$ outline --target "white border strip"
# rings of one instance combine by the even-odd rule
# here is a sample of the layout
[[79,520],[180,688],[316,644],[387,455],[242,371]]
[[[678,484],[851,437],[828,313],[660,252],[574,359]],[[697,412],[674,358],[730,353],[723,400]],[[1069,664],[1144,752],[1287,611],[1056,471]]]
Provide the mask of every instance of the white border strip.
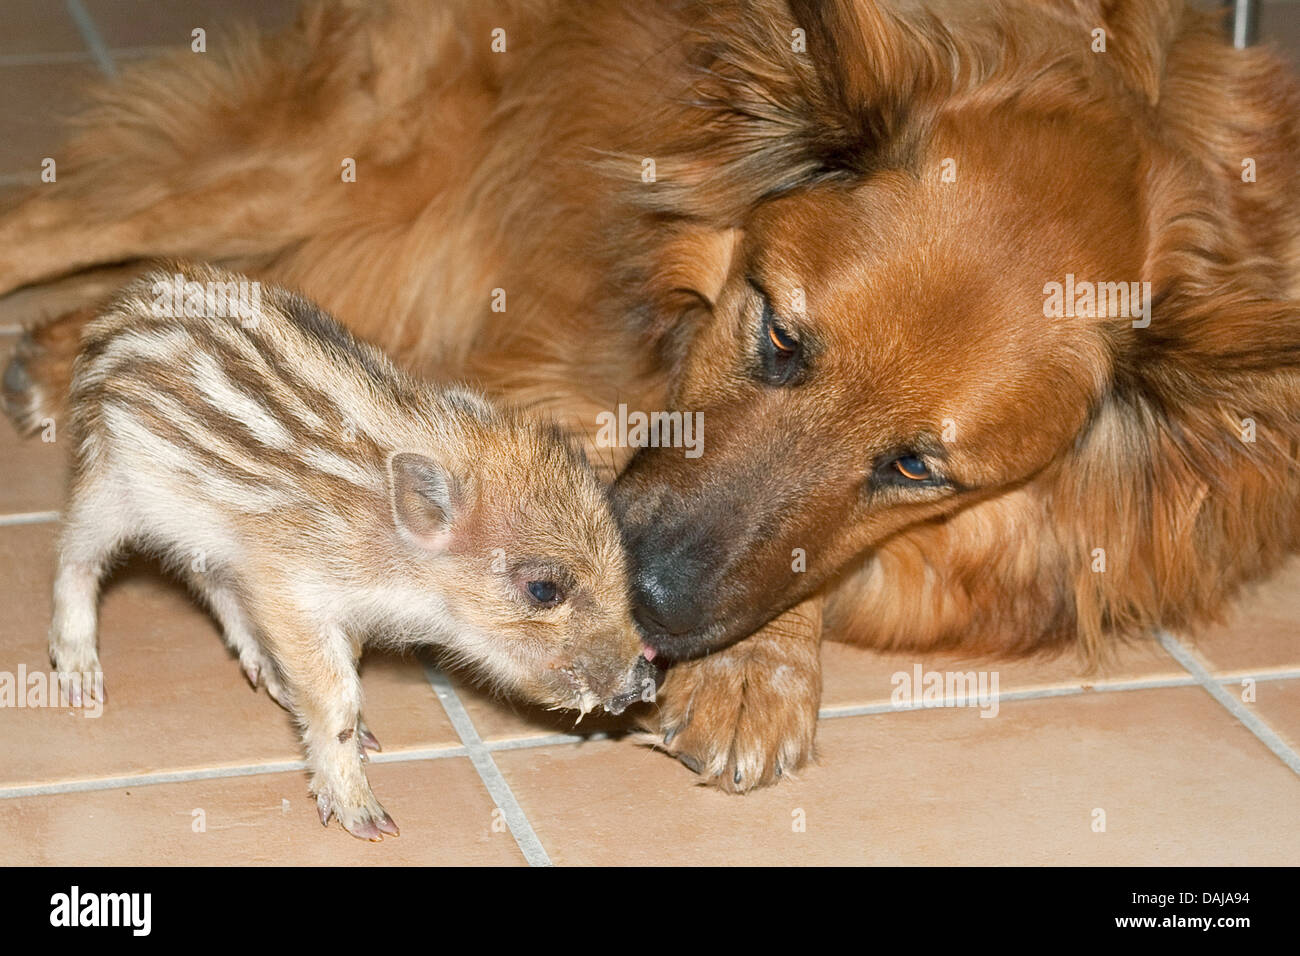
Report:
[[91,55],[102,72],[111,78],[117,74],[116,65],[94,21],[81,0],[64,0],[67,11],[75,23]]
[[1179,640],[1166,632],[1158,630],[1157,635],[1162,647],[1184,667],[1208,693],[1244,725],[1294,772],[1300,776],[1300,756],[1279,737],[1275,730],[1248,708],[1236,697],[1226,691],[1219,681],[1214,678]]
[[551,861],[530,823],[473,724],[469,715],[447,677],[429,664],[424,667],[426,676],[447,714],[491,798],[502,811],[508,826],[529,866],[551,866]]

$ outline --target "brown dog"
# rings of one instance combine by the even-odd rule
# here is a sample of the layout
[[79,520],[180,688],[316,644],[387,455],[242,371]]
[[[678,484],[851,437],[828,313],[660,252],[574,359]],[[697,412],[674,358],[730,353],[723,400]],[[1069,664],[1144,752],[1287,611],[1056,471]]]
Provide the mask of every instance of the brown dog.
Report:
[[[108,263],[165,254],[208,258],[296,285],[419,370],[473,378],[490,391],[541,404],[594,434],[598,414],[618,406],[702,412],[709,437],[698,459],[671,448],[606,451],[634,567],[640,625],[673,668],[656,718],[663,745],[728,789],[749,789],[801,764],[811,752],[820,685],[818,642],[825,632],[878,647],[1016,653],[1074,644],[1095,657],[1114,640],[1213,616],[1242,583],[1277,566],[1300,532],[1300,311],[1297,302],[1300,95],[1286,70],[1267,52],[1229,50],[1215,21],[1172,0],[1004,0],[895,5],[864,0],[766,0],[664,4],[394,0],[376,4],[310,3],[290,33],[199,59],[187,54],[126,73],[61,160],[59,182],[33,190],[0,219],[0,292]],[[60,401],[79,318],[75,315],[32,334],[4,379],[13,412],[30,426]]]

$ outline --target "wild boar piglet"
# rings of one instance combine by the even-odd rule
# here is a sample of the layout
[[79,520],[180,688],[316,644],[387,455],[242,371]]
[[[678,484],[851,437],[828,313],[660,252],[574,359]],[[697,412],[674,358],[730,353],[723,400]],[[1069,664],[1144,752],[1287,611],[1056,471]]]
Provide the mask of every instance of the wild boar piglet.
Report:
[[618,711],[654,693],[655,677],[632,618],[622,542],[602,484],[560,429],[518,411],[500,408],[468,389],[417,382],[300,295],[208,267],[181,265],[136,279],[87,327],[74,373],[69,420],[77,447],[58,555],[49,650],[73,697],[103,693],[101,680],[82,681],[74,675],[99,674],[96,607],[100,580],[115,553],[127,546],[157,554],[205,600],[254,686],[261,683],[300,723],[322,823],[334,816],[355,836],[374,840],[398,830],[369,787],[361,762],[377,743],[364,723],[357,662],[364,645],[439,644],[497,686],[553,707]]

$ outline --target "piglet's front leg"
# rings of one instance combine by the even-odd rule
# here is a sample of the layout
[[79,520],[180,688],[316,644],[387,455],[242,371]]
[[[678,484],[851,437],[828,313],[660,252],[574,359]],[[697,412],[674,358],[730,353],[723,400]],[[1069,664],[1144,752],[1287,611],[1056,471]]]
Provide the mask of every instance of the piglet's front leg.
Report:
[[398,827],[374,796],[363,769],[364,743],[368,733],[360,719],[361,691],[351,643],[344,632],[335,626],[315,626],[278,615],[276,620],[263,622],[263,634],[282,671],[295,716],[301,726],[312,776],[310,790],[315,797],[322,825],[335,816],[352,836],[373,841],[382,840],[384,834],[398,835]]

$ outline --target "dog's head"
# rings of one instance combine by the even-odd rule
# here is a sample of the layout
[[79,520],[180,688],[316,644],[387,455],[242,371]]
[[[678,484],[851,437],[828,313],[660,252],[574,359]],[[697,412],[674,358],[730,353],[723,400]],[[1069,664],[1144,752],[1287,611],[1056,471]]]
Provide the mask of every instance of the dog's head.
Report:
[[[1156,394],[1184,381],[1189,396],[1205,385],[1207,367],[1189,367],[1188,326],[1174,333],[1178,302],[1205,301],[1207,289],[1185,294],[1189,269],[1219,268],[1214,295],[1244,281],[1257,302],[1262,285],[1233,271],[1248,254],[1212,230],[1194,239],[1211,243],[1195,266],[1172,264],[1168,247],[1181,217],[1226,214],[1232,203],[1211,170],[1168,151],[1142,129],[1154,116],[1147,60],[1128,44],[1112,65],[1089,62],[1088,32],[1048,17],[1010,33],[995,25],[970,23],[966,38],[930,20],[906,23],[865,2],[792,4],[806,37],[811,68],[797,56],[730,81],[749,95],[776,74],[788,85],[766,95],[791,101],[785,131],[750,147],[750,167],[776,184],[722,229],[682,225],[670,255],[673,318],[659,339],[671,372],[671,407],[702,416],[702,455],[688,458],[679,447],[642,449],[619,479],[616,496],[633,562],[638,618],[650,643],[674,658],[704,653],[743,637],[807,596],[890,536],[1067,467],[1096,423],[1137,394],[1148,417]],[[1264,346],[1262,316],[1240,320],[1236,349]],[[719,182],[699,182],[700,203],[718,202]],[[1088,454],[1127,455],[1131,436]],[[1133,36],[1157,37],[1160,25],[1144,24]]]

